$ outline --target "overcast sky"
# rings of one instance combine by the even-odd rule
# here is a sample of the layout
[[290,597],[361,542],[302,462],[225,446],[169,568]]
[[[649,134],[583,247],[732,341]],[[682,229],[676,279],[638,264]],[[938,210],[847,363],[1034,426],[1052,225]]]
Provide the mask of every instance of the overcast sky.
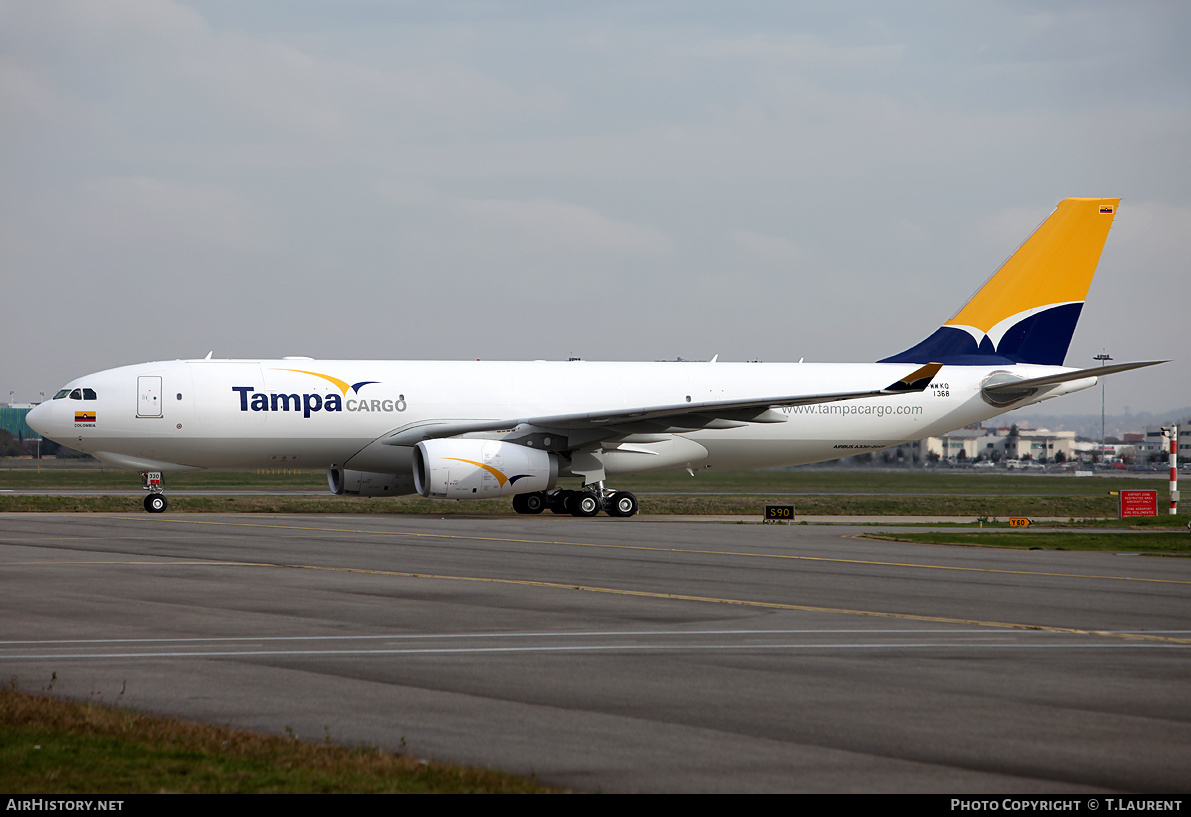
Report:
[[[1188,351],[1191,136],[1191,4],[1184,2],[716,2],[645,0],[627,2],[111,0],[0,0],[0,260],[3,284],[1,400],[33,401],[86,372],[153,359],[215,357],[659,359],[870,361],[907,349],[949,318],[1063,197],[1116,195],[1123,199],[1066,364],[1087,366],[1104,349],[1117,361],[1172,358],[1177,362],[1109,379],[1108,408],[1162,411],[1191,405],[1191,358]],[[1099,389],[1046,404],[1055,413],[1099,410]]]

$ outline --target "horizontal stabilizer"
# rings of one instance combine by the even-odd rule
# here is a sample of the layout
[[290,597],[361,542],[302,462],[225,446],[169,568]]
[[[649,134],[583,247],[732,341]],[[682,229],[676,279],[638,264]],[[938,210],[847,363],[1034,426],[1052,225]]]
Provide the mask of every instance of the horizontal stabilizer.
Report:
[[1026,379],[1017,379],[984,386],[983,391],[995,393],[1003,391],[1008,392],[1035,388],[1110,374],[1161,364],[1170,361],[1146,361],[1091,368],[1042,377]]

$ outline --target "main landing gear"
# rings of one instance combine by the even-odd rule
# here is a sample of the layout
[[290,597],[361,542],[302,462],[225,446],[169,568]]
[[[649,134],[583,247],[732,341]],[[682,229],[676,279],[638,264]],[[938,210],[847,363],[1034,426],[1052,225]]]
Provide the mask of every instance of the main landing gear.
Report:
[[516,495],[513,499],[513,509],[520,514],[539,514],[546,510],[556,514],[567,514],[578,517],[595,517],[602,509],[611,517],[631,517],[639,511],[638,501],[634,494],[626,491],[612,491],[604,488],[602,483],[584,486],[581,490],[558,489],[552,492],[539,492]]
[[163,513],[169,505],[163,491],[161,472],[142,472],[142,483],[145,490],[150,492],[145,496],[143,504],[146,511],[150,513]]

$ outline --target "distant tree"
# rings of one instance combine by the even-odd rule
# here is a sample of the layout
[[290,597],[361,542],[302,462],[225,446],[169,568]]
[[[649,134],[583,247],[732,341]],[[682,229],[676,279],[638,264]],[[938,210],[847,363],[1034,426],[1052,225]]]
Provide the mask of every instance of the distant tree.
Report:
[[0,429],[0,456],[7,457],[11,457],[18,456],[21,452],[21,448],[20,444],[10,432],[6,430]]
[[91,459],[91,456],[87,453],[68,448],[64,446],[59,446],[56,456],[60,459],[68,458],[73,459]]

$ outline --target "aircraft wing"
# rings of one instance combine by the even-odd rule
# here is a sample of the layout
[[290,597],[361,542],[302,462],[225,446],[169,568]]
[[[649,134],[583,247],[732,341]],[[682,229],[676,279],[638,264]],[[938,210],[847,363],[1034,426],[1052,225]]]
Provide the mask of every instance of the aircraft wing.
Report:
[[738,427],[751,423],[785,422],[786,416],[772,410],[778,408],[922,392],[943,365],[930,362],[883,388],[865,391],[775,396],[752,399],[707,401],[643,407],[623,408],[568,414],[536,416],[487,421],[432,421],[396,430],[384,442],[389,445],[411,446],[425,440],[457,436],[469,433],[499,431],[579,432],[586,441],[638,433],[671,433],[713,428],[718,429]]
[[1164,363],[1170,361],[1145,361],[1090,368],[1037,378],[1008,380],[1004,382],[987,384],[982,388],[987,392],[1011,392],[1023,389],[1028,389],[1106,375]]

